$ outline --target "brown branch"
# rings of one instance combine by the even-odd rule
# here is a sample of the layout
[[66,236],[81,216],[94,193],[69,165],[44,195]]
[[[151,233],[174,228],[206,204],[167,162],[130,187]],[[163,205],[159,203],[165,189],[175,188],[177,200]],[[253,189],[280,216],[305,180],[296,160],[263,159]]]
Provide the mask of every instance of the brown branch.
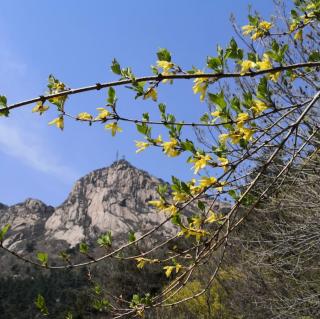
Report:
[[99,90],[105,88],[125,85],[134,83],[155,81],[160,82],[163,80],[185,79],[189,79],[204,78],[218,80],[226,78],[231,78],[254,77],[270,73],[279,72],[289,70],[302,68],[309,67],[320,67],[320,62],[308,62],[304,63],[300,63],[284,66],[280,66],[269,69],[257,71],[253,71],[249,72],[243,74],[238,72],[234,73],[214,73],[192,74],[184,74],[164,75],[160,74],[157,76],[149,76],[137,78],[133,80],[129,79],[116,81],[103,83],[97,83],[94,85],[73,89],[66,90],[58,93],[45,95],[13,104],[9,105],[5,109],[9,111],[13,109],[38,102],[42,102],[56,97],[67,96],[95,90]]

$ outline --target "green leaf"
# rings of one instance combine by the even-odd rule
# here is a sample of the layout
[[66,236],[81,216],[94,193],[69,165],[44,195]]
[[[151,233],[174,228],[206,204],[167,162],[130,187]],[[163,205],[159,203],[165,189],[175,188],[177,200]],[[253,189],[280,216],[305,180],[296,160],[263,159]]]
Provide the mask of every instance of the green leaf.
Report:
[[257,62],[257,54],[253,53],[254,52],[251,52],[247,53],[248,60],[255,62]]
[[7,107],[7,98],[5,96],[1,96],[0,94],[0,107],[4,107],[3,108]]
[[0,116],[4,116],[8,117],[9,113],[9,110],[7,108],[7,98],[5,96],[1,96],[0,94]]
[[172,224],[176,225],[177,226],[181,225],[182,221],[181,223],[181,219],[180,214],[176,214],[172,216],[171,219]]
[[171,56],[170,52],[166,49],[164,48],[162,48],[158,50],[157,55],[159,61],[164,61],[171,62]]
[[224,98],[224,93],[222,90],[221,92],[216,94],[210,93],[208,93],[209,100],[218,107],[218,111],[222,111],[226,108],[227,104]]
[[106,309],[110,306],[110,302],[108,300],[104,299],[100,300],[94,300],[92,305],[94,309],[99,311],[108,310]]
[[166,105],[162,103],[161,102],[158,106],[159,110],[161,113],[165,113],[166,109]]
[[320,60],[320,51],[313,51],[309,56],[309,62],[319,62]]
[[198,208],[202,211],[205,211],[206,206],[205,206],[204,202],[200,201],[198,201],[197,206],[198,204]]
[[207,60],[207,64],[208,68],[209,68],[213,70],[218,72],[222,70],[222,63],[220,59],[221,58],[215,57],[208,57]]
[[257,96],[258,98],[267,100],[269,97],[268,84],[267,86],[268,82],[266,77],[262,77],[258,85],[257,92],[258,93]]
[[98,238],[97,243],[98,243],[100,247],[107,247],[112,245],[112,236],[111,231],[108,231],[108,232],[102,235]]
[[39,293],[35,301],[35,304],[38,310],[45,316],[49,315],[48,309],[47,309],[44,297],[40,294]]
[[129,231],[128,238],[129,243],[134,242],[136,239],[135,233],[133,231]]
[[194,146],[193,142],[187,139],[185,142],[181,142],[180,145],[182,149],[186,151],[190,151],[194,153],[196,152],[196,150]]
[[118,75],[121,75],[121,69],[120,65],[116,59],[114,58],[112,62],[111,68],[112,72]]
[[241,112],[240,101],[238,97],[234,96],[231,100],[230,103],[230,107],[235,111],[236,111],[237,114]]
[[168,184],[161,184],[157,186],[157,193],[162,197],[164,197],[168,191]]
[[108,96],[107,103],[110,105],[114,105],[116,101],[116,95],[115,91],[113,87],[110,87],[108,91]]
[[243,59],[243,50],[239,49],[236,41],[232,38],[229,44],[229,47],[226,49],[226,53],[225,58],[239,59]]
[[245,206],[249,206],[251,205],[255,202],[256,198],[255,196],[251,194],[247,194],[243,199],[241,203]]
[[151,135],[151,132],[152,128],[145,123],[144,122],[140,124],[136,124],[136,129],[137,127],[138,132],[148,137],[149,139]]
[[149,121],[150,119],[149,113],[143,113],[142,115],[143,121]]
[[208,113],[204,113],[200,118],[200,121],[203,123],[207,124],[208,123],[210,119]]
[[82,242],[81,244],[80,242],[79,249],[80,253],[87,254],[89,249],[88,244],[84,242]]
[[47,266],[48,264],[48,254],[43,252],[38,252],[37,254],[37,258],[38,260],[42,265],[43,266]]
[[73,319],[73,316],[71,312],[68,312],[66,315],[65,319]]
[[0,108],[0,116],[3,116],[8,117],[9,115],[9,110],[6,108]]
[[233,199],[237,200],[238,198],[238,196],[235,190],[229,190],[228,193]]
[[4,238],[4,237],[10,228],[11,226],[10,224],[6,224],[0,231],[0,242],[2,242]]

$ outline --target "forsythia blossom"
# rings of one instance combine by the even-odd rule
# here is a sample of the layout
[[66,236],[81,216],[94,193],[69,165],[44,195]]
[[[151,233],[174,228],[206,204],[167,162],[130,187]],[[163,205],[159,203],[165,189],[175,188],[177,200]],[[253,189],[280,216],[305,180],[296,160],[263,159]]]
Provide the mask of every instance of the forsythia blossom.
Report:
[[208,163],[211,159],[212,158],[208,155],[204,155],[197,153],[196,159],[195,157],[192,161],[193,163],[194,161],[194,167],[193,165],[194,171],[195,175],[196,174],[200,171],[199,170],[204,168]]
[[165,142],[162,144],[164,153],[168,155],[170,157],[174,157],[179,155],[180,153],[180,151],[176,148],[178,144],[178,141],[176,139],[172,138],[171,138],[169,142]]

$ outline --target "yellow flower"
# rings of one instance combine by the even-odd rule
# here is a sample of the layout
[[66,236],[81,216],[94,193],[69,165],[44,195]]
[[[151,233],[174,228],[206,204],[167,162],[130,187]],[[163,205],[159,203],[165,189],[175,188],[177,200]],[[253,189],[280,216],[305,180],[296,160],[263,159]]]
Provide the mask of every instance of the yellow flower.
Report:
[[265,33],[265,32],[260,30],[260,31],[255,32],[251,37],[252,40],[257,40],[259,38],[263,37]]
[[271,73],[269,76],[269,77],[273,82],[277,82],[280,76],[281,72],[273,72],[275,73]]
[[160,136],[159,134],[157,138],[152,141],[157,144],[161,144],[163,142],[161,134]]
[[41,115],[50,108],[48,106],[44,106],[42,102],[38,102],[34,108],[33,107],[32,112],[39,112],[40,114]]
[[267,32],[272,28],[272,23],[265,21],[261,21],[259,24],[259,28],[263,29],[266,33]]
[[243,75],[252,69],[256,67],[256,63],[252,61],[249,60],[245,60],[241,62],[241,67],[240,74]]
[[220,134],[219,137],[219,141],[221,144],[225,144],[227,139],[230,137],[229,134],[223,133],[224,134]]
[[260,114],[264,111],[269,108],[265,103],[259,100],[255,100],[253,101],[253,105],[250,109],[254,112],[255,115],[259,115]]
[[193,178],[190,182],[187,183],[187,184],[189,187],[192,195],[196,195],[200,193],[202,191],[202,187],[194,185],[196,184],[196,179]]
[[115,136],[117,132],[122,132],[122,130],[117,124],[117,122],[112,122],[114,123],[106,124],[105,127],[106,129],[110,129],[111,131],[112,136]]
[[264,70],[273,68],[272,67],[272,66],[269,56],[267,54],[263,54],[263,58],[262,61],[257,62],[256,64],[259,69],[260,70]]
[[137,268],[142,269],[145,265],[145,264],[149,263],[150,264],[158,263],[160,261],[157,259],[150,259],[141,257],[138,257],[134,259],[137,261]]
[[220,111],[215,111],[210,114],[214,117],[220,117],[222,115]]
[[147,92],[144,96],[143,98],[146,99],[150,98],[154,101],[157,101],[157,91],[153,88],[148,88]]
[[137,259],[136,257],[137,264],[137,268],[142,269],[148,261],[148,259],[142,257],[138,257]]
[[157,66],[158,68],[162,68],[164,72],[166,72],[170,70],[172,67],[173,69],[174,63],[166,61],[157,61]]
[[205,176],[201,178],[200,182],[200,186],[203,187],[209,187],[215,184],[216,184],[217,180],[215,177],[205,177]]
[[220,192],[224,191],[223,190],[223,187],[228,183],[224,181],[222,181],[221,183],[220,181],[220,186],[215,188],[217,189],[216,190]]
[[176,139],[172,138],[171,138],[169,142],[166,142],[162,143],[164,153],[168,155],[170,157],[174,157],[179,155],[180,153],[180,151],[176,149],[177,144],[178,146],[178,141]]
[[205,222],[210,223],[212,223],[218,220],[219,219],[219,215],[215,213],[212,211],[211,210],[211,214],[205,221]]
[[[197,78],[194,80],[194,84],[193,89],[194,94],[200,94],[200,100],[203,101],[205,97],[207,88],[208,86],[208,79],[204,78]],[[203,74],[203,72],[199,70],[194,74]]]
[[137,148],[136,153],[138,153],[146,149],[150,144],[147,142],[139,141],[135,141],[136,146],[138,149]]
[[240,128],[239,130],[242,135],[242,138],[247,141],[250,141],[251,140],[254,133],[254,130],[249,128]]
[[243,35],[247,35],[253,32],[256,28],[255,26],[250,25],[246,25],[242,27],[243,33]]
[[196,216],[191,218],[191,222],[189,224],[190,228],[195,227],[193,228],[199,229],[201,226],[202,222],[202,218],[198,215]]
[[299,24],[296,22],[292,22],[294,23],[291,23],[289,27],[289,31],[292,33],[294,31],[295,31]]
[[162,210],[163,212],[168,213],[171,215],[175,215],[179,210],[179,208],[174,205],[171,205],[167,207]]
[[303,37],[303,33],[301,28],[299,31],[295,33],[294,38],[294,39],[298,41],[302,41]]
[[172,193],[173,197],[173,200],[176,202],[182,202],[188,199],[190,197],[185,193],[181,193],[176,191]]
[[238,125],[239,123],[241,127],[242,125],[242,124],[250,119],[250,117],[248,113],[239,113],[236,122],[237,120]]
[[86,121],[91,121],[93,118],[91,114],[90,116],[90,114],[86,112],[81,112],[83,113],[79,113],[77,116],[78,121],[79,120]]
[[196,195],[200,193],[202,191],[202,187],[194,185],[192,185],[191,184],[190,189],[192,195]]
[[175,266],[166,266],[162,268],[165,270],[166,270],[165,273],[166,277],[170,277],[172,272],[175,268]]
[[97,109],[99,112],[98,116],[96,118],[97,120],[106,121],[108,117],[110,114],[110,113],[107,109],[103,108],[97,108]]
[[227,158],[220,157],[218,158],[220,163],[219,165],[225,170],[223,171],[226,171],[228,167],[229,161]]
[[237,144],[239,143],[241,139],[241,134],[240,136],[239,132],[234,132],[229,135],[229,136],[231,139],[232,144]]
[[60,117],[56,118],[47,124],[50,125],[54,125],[58,128],[62,130],[63,130],[64,126],[64,119],[61,115]]
[[194,162],[194,167],[193,165],[194,171],[194,173],[197,174],[199,170],[204,168],[208,163],[211,159],[212,158],[208,155],[204,155],[197,153],[197,157],[191,161]]
[[162,210],[166,208],[165,202],[162,200],[152,200],[154,201],[149,201],[148,204],[155,207],[160,210]]

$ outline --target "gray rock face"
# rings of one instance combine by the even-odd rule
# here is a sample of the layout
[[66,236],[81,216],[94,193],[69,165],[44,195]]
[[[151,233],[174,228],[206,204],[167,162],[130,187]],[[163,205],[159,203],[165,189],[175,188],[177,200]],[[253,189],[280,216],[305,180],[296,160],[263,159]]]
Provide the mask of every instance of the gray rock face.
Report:
[[[111,231],[114,238],[127,240],[128,232],[133,231],[139,235],[159,224],[165,219],[165,215],[157,213],[147,202],[157,197],[156,186],[164,182],[145,172],[134,167],[124,159],[116,162],[109,167],[96,170],[78,180],[64,203],[58,207],[54,208],[34,199],[28,199],[22,203],[11,206],[0,204],[0,227],[11,223],[11,229],[4,244],[18,252],[38,250],[48,248],[49,243],[53,245],[63,242],[63,246],[71,248],[84,240],[96,240],[99,235],[107,231]],[[157,232],[157,236],[167,236],[175,231],[172,223],[168,223]]]
[[54,208],[46,205],[41,201],[33,199],[27,199],[23,202],[9,207],[5,205],[0,205],[0,224],[1,228],[7,224],[11,224],[10,234],[4,242],[4,245],[20,253],[26,250],[30,249],[31,242],[27,240],[36,240],[43,235],[45,222],[53,212]]
[[[156,178],[145,172],[134,167],[124,159],[116,162],[109,167],[95,170],[77,181],[65,202],[58,207],[54,208],[34,199],[28,199],[23,202],[9,207],[0,203],[0,227],[11,223],[11,228],[4,243],[8,247],[18,252],[39,250],[44,249],[72,248],[82,241],[95,241],[99,235],[108,231],[112,231],[112,236],[120,241],[127,240],[129,231],[135,232],[137,236],[142,234],[163,222],[167,216],[158,212],[148,205],[149,201],[158,198],[155,187],[164,182],[160,179]],[[168,222],[156,232],[157,238],[166,237],[173,234],[177,231],[172,223]],[[229,210],[229,205],[221,204],[215,204],[213,209],[224,213]],[[190,210],[185,214],[191,215],[192,208]]]
[[[60,206],[56,208],[54,212],[48,219],[45,224],[46,236],[53,239],[66,241],[72,247],[86,238],[97,238],[98,235],[107,231],[111,231],[114,237],[126,237],[130,229],[138,234],[145,231],[162,222],[166,216],[159,214],[148,205],[148,201],[157,198],[155,187],[163,181],[151,176],[147,173],[134,167],[124,160],[115,163],[108,168],[100,169],[94,171],[77,181],[72,191],[65,202]],[[167,225],[162,232],[169,233],[173,231],[173,226]]]

